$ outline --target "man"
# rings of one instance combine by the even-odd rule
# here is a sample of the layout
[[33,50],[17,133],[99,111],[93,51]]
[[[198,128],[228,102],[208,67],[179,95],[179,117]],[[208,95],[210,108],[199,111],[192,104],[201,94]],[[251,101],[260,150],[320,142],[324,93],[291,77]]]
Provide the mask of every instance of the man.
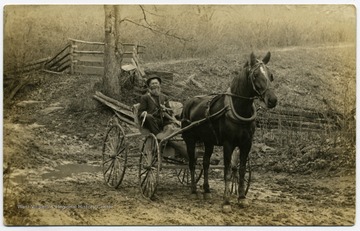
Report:
[[171,118],[172,114],[172,111],[170,107],[168,97],[161,92],[161,78],[154,75],[147,79],[148,92],[142,96],[140,101],[140,105],[138,109],[138,116],[141,122],[144,121],[144,127],[150,130],[154,134],[156,135],[160,133],[166,125],[173,123]]
[[[147,79],[146,83],[148,87],[148,92],[142,96],[140,100],[140,104],[138,110],[138,116],[141,123],[143,123],[143,126],[148,129],[160,140],[172,134],[176,129],[174,124],[175,120],[172,116],[173,112],[169,104],[168,97],[161,92],[161,79],[157,76],[152,76]],[[175,151],[174,156],[182,156],[182,158],[187,159],[186,145],[172,140],[168,141],[168,146],[172,147]],[[172,155],[170,151],[167,148],[167,152],[165,149],[163,155]]]

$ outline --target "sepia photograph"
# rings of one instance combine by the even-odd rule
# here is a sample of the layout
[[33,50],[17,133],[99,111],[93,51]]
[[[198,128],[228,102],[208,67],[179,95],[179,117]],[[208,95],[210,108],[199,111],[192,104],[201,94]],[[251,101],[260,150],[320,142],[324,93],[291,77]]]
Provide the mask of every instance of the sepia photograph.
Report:
[[3,150],[2,160],[3,172],[3,227],[61,226],[92,226],[151,227],[156,226],[305,227],[354,227],[356,220],[356,6],[351,4],[123,4],[118,5],[90,4],[3,4]]

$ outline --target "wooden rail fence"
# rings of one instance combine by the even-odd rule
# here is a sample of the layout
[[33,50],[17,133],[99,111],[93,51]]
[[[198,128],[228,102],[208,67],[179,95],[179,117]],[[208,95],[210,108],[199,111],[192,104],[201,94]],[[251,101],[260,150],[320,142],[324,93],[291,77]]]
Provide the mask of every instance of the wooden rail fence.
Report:
[[[77,73],[93,75],[103,75],[104,71],[104,42],[93,42],[80,40],[69,38],[68,44],[52,57],[41,59],[33,62],[27,63],[5,73],[9,75],[37,70],[43,70],[47,72],[58,74],[68,73],[73,74]],[[136,43],[122,43],[123,52],[122,69],[126,71],[134,71],[139,76],[143,77],[146,75],[140,64],[139,58],[139,54],[144,53],[145,46],[140,45]]]
[[257,127],[268,129],[290,129],[296,131],[314,131],[318,130],[329,131],[339,130],[341,126],[341,122],[344,118],[341,114],[333,112],[317,112],[313,110],[302,110],[291,108],[287,108],[286,110],[282,109],[278,109],[259,111],[257,121]]
[[36,70],[44,69],[45,64],[52,58],[50,57],[46,58],[43,58],[32,62],[26,63],[6,72],[5,75],[9,75],[8,76],[20,73],[24,73],[29,72]]
[[[104,42],[92,42],[74,39],[70,38],[68,44],[52,58],[46,61],[44,68],[45,71],[62,74],[62,73],[67,72],[71,74],[79,73],[93,75],[102,75],[104,71]],[[124,50],[123,52],[122,69],[128,71],[135,70],[139,76],[145,76],[145,72],[140,65],[139,58],[139,54],[143,53],[144,46],[133,43],[123,43],[122,45]]]
[[[307,111],[296,109],[282,110],[284,109],[279,109],[275,110],[258,111],[258,116],[256,120],[256,127],[267,130],[273,129],[286,130],[290,130],[304,132],[314,131],[319,132],[319,131],[328,132],[336,131],[341,129],[341,123],[344,119],[342,115],[334,112],[318,112],[307,110]],[[113,110],[119,119],[128,124],[133,126],[136,125],[135,120],[135,116],[132,111],[131,107],[112,98],[108,97],[100,92],[97,92],[93,97],[100,102]]]

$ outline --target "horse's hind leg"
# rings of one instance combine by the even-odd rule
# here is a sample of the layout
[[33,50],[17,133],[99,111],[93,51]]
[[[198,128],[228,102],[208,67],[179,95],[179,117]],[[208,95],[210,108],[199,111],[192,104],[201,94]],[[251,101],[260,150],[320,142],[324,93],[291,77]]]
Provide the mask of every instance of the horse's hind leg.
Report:
[[229,142],[225,142],[223,147],[224,157],[224,176],[225,186],[223,202],[223,212],[231,212],[230,199],[230,194],[231,174],[231,158],[234,148]]
[[205,153],[203,159],[204,180],[203,186],[204,194],[204,199],[207,199],[211,197],[209,184],[208,180],[210,161],[211,156],[213,152],[214,146],[213,144],[205,143],[204,142],[205,148]]
[[240,161],[240,151],[237,147],[233,152],[232,154],[231,161],[232,180],[232,183],[231,190],[233,194],[238,195],[238,185],[239,181],[238,172],[238,168]]
[[251,142],[248,142],[240,147],[240,158],[239,177],[239,183],[238,190],[239,194],[238,201],[241,207],[242,206],[246,206],[246,204],[245,197],[246,199],[245,190],[245,179],[247,161],[249,152],[250,152],[251,146]]
[[195,177],[195,166],[196,162],[195,157],[195,141],[191,139],[187,139],[189,140],[185,140],[186,143],[189,160],[189,166],[191,177],[191,195],[195,197],[197,197],[197,193]]

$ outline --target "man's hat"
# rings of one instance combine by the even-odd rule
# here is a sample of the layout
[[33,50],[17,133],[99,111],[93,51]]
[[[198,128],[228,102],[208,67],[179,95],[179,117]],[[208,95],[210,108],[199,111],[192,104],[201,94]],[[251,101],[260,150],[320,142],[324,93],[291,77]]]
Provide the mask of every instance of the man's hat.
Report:
[[156,75],[151,75],[146,81],[147,86],[149,86],[151,80],[156,79],[158,80],[161,85],[161,83],[162,81],[160,77]]

